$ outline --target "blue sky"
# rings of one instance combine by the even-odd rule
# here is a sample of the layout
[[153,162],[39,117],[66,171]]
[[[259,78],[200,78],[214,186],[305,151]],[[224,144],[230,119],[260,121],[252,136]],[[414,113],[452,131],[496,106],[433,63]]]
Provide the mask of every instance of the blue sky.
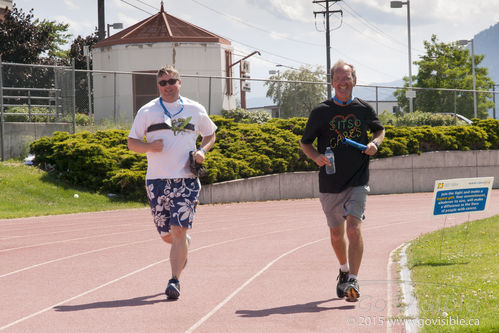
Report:
[[[165,0],[165,10],[170,14],[231,40],[235,49],[235,54],[243,56],[259,49],[261,56],[252,56],[251,61],[251,78],[267,78],[269,70],[276,69],[275,64],[281,64],[297,68],[303,65],[317,66],[326,64],[325,35],[322,16],[314,17],[313,12],[324,10],[319,4],[313,4],[311,0]],[[343,11],[343,16],[337,14],[331,15],[331,64],[340,58],[356,65],[359,84],[397,81],[408,74],[407,8],[391,9],[389,0],[343,0],[330,8]],[[441,41],[448,42],[464,39],[471,39],[474,35],[498,22],[499,0],[470,1],[466,0],[414,0],[410,3],[411,20],[412,61],[418,60],[418,55],[424,54],[423,40],[430,40],[432,34],[436,34]],[[52,0],[48,1],[32,0],[14,0],[15,5],[25,11],[34,8],[35,17],[70,24],[70,34],[86,36],[93,32],[97,24],[97,0]],[[106,9],[105,18],[107,23],[122,22],[125,28],[158,12],[161,0],[105,0]],[[417,71],[413,65],[413,75]]]

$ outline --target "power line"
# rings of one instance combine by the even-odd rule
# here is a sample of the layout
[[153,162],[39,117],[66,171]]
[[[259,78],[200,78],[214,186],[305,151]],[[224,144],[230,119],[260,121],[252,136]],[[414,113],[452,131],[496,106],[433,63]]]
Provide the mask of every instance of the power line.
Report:
[[[381,29],[379,27],[372,23],[367,20],[347,3],[348,2],[343,1],[342,4],[343,4],[349,8],[349,9],[343,8],[348,12],[353,15],[351,16],[358,20],[369,28],[376,32],[378,34],[384,35],[384,36],[397,44],[401,45],[402,46],[407,47],[407,45],[402,42],[398,41],[397,39],[390,35],[386,33]],[[416,52],[425,53],[422,51],[414,48],[410,48]]]
[[[343,10],[330,10],[330,1],[333,5],[342,0],[313,0],[313,4],[321,4],[325,2],[324,11],[313,11],[314,17],[318,14],[322,14],[326,22],[326,64],[326,78],[327,76],[326,82],[330,82],[331,77],[330,72],[331,65],[330,62],[331,61],[330,56],[330,48],[331,50],[330,41],[330,27],[329,23],[330,15],[337,13],[341,13],[341,16],[343,16]],[[327,90],[327,94],[329,100],[332,95],[332,90],[330,85],[328,83]]]
[[147,6],[148,6],[156,10],[158,10],[156,7],[149,4],[143,1],[139,0],[134,0],[136,1],[146,5]]
[[[201,6],[222,16],[224,16],[230,19],[238,22],[252,28],[263,32],[269,34],[273,33],[273,32],[262,28],[251,24],[237,17],[228,14],[217,10],[210,7],[196,0],[190,0],[193,2]],[[315,46],[322,46],[322,44],[308,42],[300,40],[295,39],[290,37],[287,37],[280,33],[277,34],[279,34],[281,39],[286,39],[294,42]]]
[[[278,54],[240,41],[226,36],[220,35],[222,37],[252,49],[261,51],[264,54],[272,55],[272,56],[301,65],[307,65],[305,66],[315,67],[312,64]],[[203,4],[196,0],[191,0],[194,2],[218,14],[229,18],[252,28],[266,33],[267,35],[269,31],[255,26],[246,22],[245,22],[238,18],[214,9],[210,7]],[[345,55],[342,51],[335,49],[337,48],[331,48],[336,52],[342,55],[347,58],[354,60],[359,64],[374,71],[383,75],[387,75],[387,73],[384,73],[357,60],[349,55]],[[312,45],[315,46],[322,46],[322,44],[306,42],[290,38],[283,38],[294,42]],[[124,0],[120,0],[128,5],[129,5],[150,15],[154,15],[144,9],[134,5]],[[281,62],[277,62],[267,59],[263,56],[259,59],[275,66]],[[143,1],[139,0],[134,0],[154,9],[156,9],[155,7]],[[244,53],[244,51],[238,50],[239,52]]]
[[120,0],[120,1],[129,5],[133,7],[146,13],[150,15],[154,15],[154,14],[147,11],[132,4],[124,0]]
[[[379,41],[375,43],[383,44],[386,47],[391,49],[402,54],[406,55],[407,53],[407,51],[404,52],[397,48],[387,43],[385,43],[380,40],[377,40]],[[344,24],[357,32],[362,35],[365,33],[354,26],[345,22],[344,23]],[[370,42],[375,42],[373,41],[372,41]]]

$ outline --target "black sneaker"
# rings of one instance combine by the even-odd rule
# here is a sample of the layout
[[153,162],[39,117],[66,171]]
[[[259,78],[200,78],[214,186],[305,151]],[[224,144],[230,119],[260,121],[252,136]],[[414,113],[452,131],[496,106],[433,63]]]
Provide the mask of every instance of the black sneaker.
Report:
[[342,272],[340,268],[339,273],[337,280],[338,280],[337,287],[336,292],[337,290],[337,295],[339,298],[343,298],[345,296],[344,293],[344,285],[341,285],[348,281],[349,272]]
[[180,295],[180,284],[178,280],[173,278],[169,280],[168,285],[165,291],[165,293],[168,299],[178,299]]
[[356,302],[360,296],[358,281],[354,278],[350,278],[346,284],[345,283],[344,293],[346,297],[346,301],[351,302]]

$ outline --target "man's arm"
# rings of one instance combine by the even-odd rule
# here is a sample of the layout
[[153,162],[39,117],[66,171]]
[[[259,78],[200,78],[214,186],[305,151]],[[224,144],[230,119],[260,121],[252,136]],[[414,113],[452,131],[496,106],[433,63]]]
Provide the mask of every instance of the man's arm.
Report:
[[330,165],[330,163],[329,159],[324,156],[324,154],[320,154],[315,148],[312,144],[305,144],[301,142],[300,141],[300,146],[305,155],[311,159],[320,167],[321,167],[325,165]]
[[373,134],[373,139],[367,145],[367,147],[365,151],[365,154],[372,156],[376,154],[378,150],[378,148],[381,144],[385,136],[385,130],[383,129],[378,131]]
[[215,131],[213,134],[206,136],[203,137],[201,142],[200,149],[196,151],[194,157],[197,163],[201,164],[204,160],[206,156],[205,157],[205,152],[207,153],[212,147],[214,144],[216,140],[216,136]]
[[161,152],[163,149],[163,141],[160,139],[149,143],[147,142],[133,138],[128,137],[128,148],[133,151],[138,153],[155,152]]

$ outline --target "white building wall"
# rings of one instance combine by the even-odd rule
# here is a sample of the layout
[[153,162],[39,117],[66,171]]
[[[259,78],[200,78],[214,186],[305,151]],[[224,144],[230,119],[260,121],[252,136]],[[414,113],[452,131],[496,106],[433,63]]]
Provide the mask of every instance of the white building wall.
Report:
[[[172,65],[180,72],[182,79],[181,94],[199,102],[212,114],[220,114],[222,109],[231,109],[236,107],[235,96],[226,96],[226,80],[211,78],[211,100],[210,96],[210,78],[189,77],[188,75],[223,77],[227,75],[225,68],[225,50],[232,48],[227,45],[216,43],[149,43],[144,44],[116,45],[93,49],[93,62],[94,70],[127,72],[148,71],[156,72],[159,68],[165,65]],[[133,88],[132,74],[127,73],[116,74],[116,100],[114,96],[114,84],[115,74],[109,73],[95,73],[94,78],[94,98],[95,120],[100,123],[106,119],[115,120],[121,123],[130,123],[133,119]]]

